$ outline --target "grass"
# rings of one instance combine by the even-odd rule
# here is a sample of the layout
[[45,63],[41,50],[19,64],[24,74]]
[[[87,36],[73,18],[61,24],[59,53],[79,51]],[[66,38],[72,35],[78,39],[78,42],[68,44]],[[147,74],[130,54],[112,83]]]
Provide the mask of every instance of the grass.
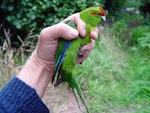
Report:
[[[131,48],[123,47],[118,40],[112,33],[110,29],[106,29],[101,33],[101,37],[97,41],[95,47],[92,52],[89,58],[81,65],[76,66],[75,76],[77,75],[78,80],[81,85],[88,103],[89,107],[91,113],[150,113],[150,72],[149,74],[150,68],[150,59],[149,61],[150,52],[141,50],[137,47]],[[4,86],[7,81],[12,77],[12,75],[16,74],[24,63],[27,57],[26,53],[21,46],[18,51],[10,47],[10,44],[5,42],[1,48],[0,61],[0,87]],[[11,41],[6,41],[9,42]]]
[[24,49],[24,47],[25,43],[28,44],[26,43],[28,42],[23,42],[19,36],[18,38],[22,43],[22,44],[18,49],[14,48],[11,47],[11,43],[10,39],[11,35],[9,30],[4,29],[5,38],[4,39],[2,46],[0,46],[0,68],[1,66],[0,71],[0,88],[2,88],[8,81],[11,78],[18,73],[20,69],[21,69],[23,65],[26,61],[26,60],[30,54],[32,50],[31,49],[35,48],[31,46],[34,46],[32,45],[30,46],[30,50],[26,51],[26,49]]
[[133,51],[128,48],[124,48],[118,43],[117,39],[110,31],[106,30],[106,32],[102,34],[100,39],[97,41],[96,45],[89,58],[81,65],[76,67],[76,70],[75,74],[80,76],[78,76],[78,77],[80,84],[81,84],[89,104],[90,109],[91,113],[146,113],[150,112],[150,81],[149,83],[150,77],[150,72],[149,74],[150,66],[149,55],[145,55],[143,51]]
[[13,58],[13,49],[11,47],[10,35],[9,37],[10,33],[11,32],[4,30],[5,35],[6,39],[4,40],[3,44],[0,48],[0,68],[1,66],[0,71],[0,87],[2,87],[5,83],[6,85],[6,83],[12,76],[15,72],[16,71],[15,69],[16,65]]

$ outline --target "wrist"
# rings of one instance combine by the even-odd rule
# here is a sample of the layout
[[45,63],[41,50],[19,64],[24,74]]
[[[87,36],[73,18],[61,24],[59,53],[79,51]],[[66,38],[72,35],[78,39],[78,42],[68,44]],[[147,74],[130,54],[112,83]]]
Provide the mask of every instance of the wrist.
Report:
[[51,63],[51,65],[47,63],[47,64],[40,60],[40,59],[36,53],[36,50],[35,50],[27,61],[23,68],[22,68],[20,72],[19,72],[17,77],[33,88],[37,91],[37,94],[41,97],[42,97],[44,93],[49,82],[50,82],[53,70],[53,67]]
[[38,51],[36,48],[35,50],[32,54],[32,56],[34,60],[35,64],[41,66],[46,72],[47,70],[47,74],[48,72],[50,76],[52,76],[54,68],[54,66],[55,62],[50,60],[46,60],[40,57],[40,55],[38,55]]

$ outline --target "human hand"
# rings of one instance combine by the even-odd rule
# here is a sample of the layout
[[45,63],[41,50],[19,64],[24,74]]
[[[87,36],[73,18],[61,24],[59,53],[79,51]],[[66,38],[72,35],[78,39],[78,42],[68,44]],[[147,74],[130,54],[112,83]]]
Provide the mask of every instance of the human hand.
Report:
[[[48,71],[51,73],[53,72],[55,60],[55,55],[58,43],[58,39],[61,38],[63,38],[67,40],[71,40],[76,38],[80,35],[82,37],[84,37],[86,34],[85,26],[86,28],[86,26],[84,22],[80,19],[79,14],[80,13],[77,13],[70,16],[63,21],[57,24],[43,29],[40,34],[39,39],[38,45],[35,51],[36,55],[36,58],[40,64],[44,66],[47,70]],[[98,36],[98,28],[96,28],[95,31],[91,31],[90,36],[92,40],[91,43],[87,44],[86,46],[82,47],[79,53],[77,60],[78,63],[80,63],[84,60],[89,56],[90,52],[93,48],[96,40]],[[77,30],[71,27],[64,23],[69,20],[70,20],[74,21],[77,26]]]
[[[51,77],[53,73],[55,61],[55,55],[57,48],[59,38],[63,38],[67,40],[71,40],[76,38],[80,35],[82,37],[84,37],[86,35],[85,28],[85,24],[79,17],[79,13],[77,13],[68,17],[68,18],[61,22],[57,24],[43,29],[40,34],[39,39],[37,46],[35,50],[27,61],[23,68],[21,70],[18,74],[17,77],[36,90],[38,95],[42,98],[48,84],[52,77]],[[98,29],[97,27],[95,31],[91,31],[90,36],[92,38],[92,42],[88,44],[82,48],[81,49],[79,53],[79,55],[77,59],[77,62],[80,63],[87,58],[90,53],[91,50],[94,46],[95,40],[97,39],[98,35]],[[77,30],[76,30],[64,23],[64,22],[68,20],[71,20],[77,24]]]

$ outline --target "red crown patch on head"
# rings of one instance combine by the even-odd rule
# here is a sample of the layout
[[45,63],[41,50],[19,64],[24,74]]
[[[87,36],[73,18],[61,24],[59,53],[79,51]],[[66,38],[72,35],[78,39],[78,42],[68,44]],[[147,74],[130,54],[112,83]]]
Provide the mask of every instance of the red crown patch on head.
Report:
[[101,12],[101,16],[105,16],[105,14],[104,10],[100,7],[99,8]]

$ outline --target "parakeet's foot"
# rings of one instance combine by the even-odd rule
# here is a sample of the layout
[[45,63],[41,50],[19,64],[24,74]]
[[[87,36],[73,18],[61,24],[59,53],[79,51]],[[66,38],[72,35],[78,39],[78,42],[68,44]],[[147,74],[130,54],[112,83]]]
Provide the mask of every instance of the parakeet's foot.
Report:
[[90,52],[90,50],[88,49],[81,49],[78,54],[80,56],[82,56],[88,52]]
[[77,63],[82,64],[83,61],[89,56],[90,52],[90,50],[86,48],[82,47],[79,51],[78,53],[77,62]]

